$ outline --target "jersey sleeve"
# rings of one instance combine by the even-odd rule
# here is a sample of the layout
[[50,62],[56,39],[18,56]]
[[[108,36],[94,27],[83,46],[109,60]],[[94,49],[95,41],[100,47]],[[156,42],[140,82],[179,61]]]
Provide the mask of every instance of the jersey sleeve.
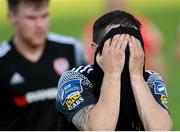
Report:
[[150,89],[153,95],[153,96],[159,105],[160,104],[164,109],[168,110],[167,104],[168,102],[168,94],[167,90],[166,85],[159,73],[151,72],[149,72],[150,75],[147,81],[146,82]]
[[69,72],[65,72],[61,77],[58,84],[57,96],[56,101],[56,105],[58,112],[59,112],[63,113],[68,120],[71,121],[74,115],[80,110],[85,107],[96,103],[96,100],[93,94],[93,86],[89,79],[82,74],[78,72],[72,71],[67,71]]

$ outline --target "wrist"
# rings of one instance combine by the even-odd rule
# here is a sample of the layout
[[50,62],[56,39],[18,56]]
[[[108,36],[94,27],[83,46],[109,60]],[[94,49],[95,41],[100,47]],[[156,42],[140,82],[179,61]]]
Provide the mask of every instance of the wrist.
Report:
[[139,82],[140,81],[144,81],[144,79],[143,74],[134,74],[130,75],[130,77],[131,81]]
[[120,80],[121,74],[122,73],[116,72],[106,72],[105,71],[104,76],[111,78],[119,78]]

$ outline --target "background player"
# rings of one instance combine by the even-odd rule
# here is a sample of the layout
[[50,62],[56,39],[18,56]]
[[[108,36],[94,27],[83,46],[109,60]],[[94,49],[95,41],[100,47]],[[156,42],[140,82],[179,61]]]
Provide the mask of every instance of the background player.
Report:
[[49,0],[8,0],[8,18],[14,29],[14,36],[8,41],[2,42],[0,46],[0,130],[62,130],[65,122],[62,116],[57,116],[55,106],[56,89],[58,80],[62,73],[74,67],[86,64],[86,63],[81,46],[74,38],[62,36],[48,32],[50,20],[49,5]]

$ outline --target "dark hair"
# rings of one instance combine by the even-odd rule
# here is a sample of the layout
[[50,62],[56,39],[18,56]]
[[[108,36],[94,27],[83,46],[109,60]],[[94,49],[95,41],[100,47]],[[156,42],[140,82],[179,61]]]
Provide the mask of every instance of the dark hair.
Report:
[[[103,40],[107,38],[107,36],[115,29],[111,29],[106,35],[106,27],[110,25],[117,24],[121,25],[120,26],[116,28],[122,29],[120,34],[124,32],[122,31],[127,31],[130,33],[136,33],[140,41],[143,48],[144,48],[144,44],[140,30],[141,25],[139,21],[132,15],[126,12],[119,10],[116,11],[110,12],[100,17],[95,23],[93,27],[93,41],[98,44],[98,47],[95,54],[94,61],[94,73],[93,78],[94,94],[97,99],[98,99],[100,94],[100,90],[102,83],[104,74],[102,70],[96,61],[96,55],[101,52],[105,41]],[[137,108],[135,101],[134,95],[132,90],[129,72],[129,57],[130,53],[129,51],[129,47],[127,46],[125,53],[125,63],[124,68],[121,75],[121,91],[120,95],[121,99],[120,108],[120,112],[118,121],[116,129],[119,130],[129,130],[129,128],[132,128],[132,122],[135,127],[133,130],[137,130],[136,127],[140,130],[144,130],[144,128],[139,116]],[[144,77],[145,79],[145,64],[143,69]]]
[[25,3],[30,3],[34,5],[34,6],[38,8],[39,7],[45,2],[49,3],[49,0],[7,0],[9,10],[16,11],[18,6],[20,5],[18,4]]
[[124,11],[119,10],[113,11],[106,14],[97,19],[94,24],[93,29],[93,42],[97,43],[98,45],[101,39],[102,41],[102,39],[105,35],[104,33],[107,26],[115,24],[119,24],[121,26],[127,27],[131,27],[135,28],[140,31],[141,25],[139,21],[132,15]]

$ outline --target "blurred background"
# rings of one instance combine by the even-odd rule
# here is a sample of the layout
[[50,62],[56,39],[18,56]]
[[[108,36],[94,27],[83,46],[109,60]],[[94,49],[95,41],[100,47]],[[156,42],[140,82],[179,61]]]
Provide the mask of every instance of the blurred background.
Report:
[[[180,68],[180,36],[180,0],[127,0],[128,7],[128,11],[135,14],[139,13],[151,20],[156,26],[161,34],[161,37],[163,41],[163,45],[161,50],[165,59],[167,68],[165,72],[167,72],[165,80],[167,83],[167,87],[169,96],[169,100],[168,105],[171,116],[173,120],[174,126],[173,130],[180,130],[180,107],[179,103],[180,99]],[[69,36],[73,36],[81,41],[85,48],[84,40],[85,32],[86,32],[87,24],[91,21],[104,13],[107,9],[106,0],[51,0],[51,6],[50,4],[51,14],[51,22],[50,31],[62,34]],[[6,39],[8,39],[13,35],[12,28],[6,18],[6,0],[0,0],[0,42]]]

